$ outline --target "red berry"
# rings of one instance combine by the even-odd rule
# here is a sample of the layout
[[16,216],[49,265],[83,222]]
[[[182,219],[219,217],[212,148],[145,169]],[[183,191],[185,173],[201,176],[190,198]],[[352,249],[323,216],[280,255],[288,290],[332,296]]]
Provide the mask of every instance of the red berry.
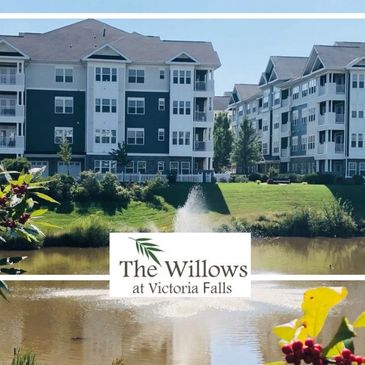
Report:
[[295,354],[287,354],[285,358],[287,363],[294,363],[294,362],[296,359],[294,355]]
[[340,355],[335,355],[333,359],[335,360],[337,364],[340,364],[342,361],[342,356]]
[[292,353],[292,350],[290,345],[288,344],[284,345],[283,345],[281,349],[284,354],[288,354]]
[[303,343],[300,341],[296,341],[292,343],[292,347],[293,351],[298,351],[298,350],[300,351],[303,347]]
[[355,360],[353,361],[356,361],[358,365],[362,364],[363,360],[364,359],[360,356],[355,356]]
[[342,351],[342,355],[344,359],[349,359],[351,358],[351,354],[352,354],[350,350],[346,348]]
[[307,340],[306,338],[305,345],[309,347],[313,347],[314,345],[314,340],[310,338],[308,338]]
[[306,353],[303,357],[304,362],[307,364],[311,364],[313,359],[311,355],[308,354],[307,356]]
[[323,348],[321,344],[315,344],[314,347],[315,348],[319,350],[321,353],[323,350]]

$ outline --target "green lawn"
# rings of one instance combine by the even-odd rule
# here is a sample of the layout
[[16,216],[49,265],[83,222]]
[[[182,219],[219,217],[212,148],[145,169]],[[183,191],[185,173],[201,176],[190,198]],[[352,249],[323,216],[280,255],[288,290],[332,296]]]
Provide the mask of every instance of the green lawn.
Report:
[[[250,183],[223,183],[219,184],[206,184],[202,186],[209,215],[216,225],[228,222],[231,216],[252,220],[262,215],[270,216],[276,213],[287,212],[299,207],[308,206],[319,209],[325,203],[331,201],[335,196],[350,200],[355,210],[355,214],[360,218],[365,218],[365,186],[333,186],[296,184],[286,185],[273,185]],[[48,212],[45,218],[49,223],[64,227],[91,214],[97,214],[105,218],[106,222],[111,222],[116,229],[122,230],[126,228],[135,229],[144,227],[164,231],[171,230],[176,209],[184,204],[193,184],[176,184],[166,189],[162,195],[164,201],[163,209],[154,207],[141,202],[133,202],[125,209],[115,211],[93,206],[91,208],[75,209],[71,214],[64,214],[52,212]]]

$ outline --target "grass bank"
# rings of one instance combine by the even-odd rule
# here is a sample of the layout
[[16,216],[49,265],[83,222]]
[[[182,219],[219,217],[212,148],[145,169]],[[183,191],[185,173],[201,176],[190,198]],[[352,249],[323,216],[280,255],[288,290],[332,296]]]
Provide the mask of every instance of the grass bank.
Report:
[[[244,223],[239,227],[264,227],[263,234],[272,235],[291,235],[301,233],[298,229],[290,229],[289,223],[301,228],[301,219],[306,219],[310,222],[316,215],[308,218],[307,208],[314,212],[320,211],[325,206],[330,207],[337,198],[348,200],[354,209],[353,214],[360,226],[364,224],[365,212],[365,186],[333,186],[300,184],[282,185],[274,185],[250,183],[221,183],[219,184],[205,184],[201,185],[205,199],[208,217],[217,228],[223,225],[232,225],[232,221]],[[158,196],[159,204],[133,201],[123,208],[110,204],[94,204],[77,203],[71,213],[58,213],[50,210],[44,217],[45,221],[61,228],[43,227],[39,219],[39,226],[47,233],[46,246],[100,246],[105,245],[106,233],[111,230],[116,231],[141,231],[145,230],[172,231],[174,218],[177,209],[184,204],[193,185],[180,183],[166,187]],[[297,211],[300,217],[293,216]]]

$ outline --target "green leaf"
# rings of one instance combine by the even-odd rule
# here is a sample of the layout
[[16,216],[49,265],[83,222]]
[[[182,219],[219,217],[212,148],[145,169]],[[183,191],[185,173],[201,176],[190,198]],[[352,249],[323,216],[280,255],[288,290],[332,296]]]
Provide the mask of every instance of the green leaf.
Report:
[[347,340],[351,340],[352,338],[356,336],[356,334],[353,329],[353,327],[350,323],[346,317],[344,317],[341,322],[337,331],[333,338],[330,342],[324,349],[324,353],[327,357],[331,357],[335,355],[340,354],[343,349],[345,346],[343,342],[343,341]]
[[10,293],[9,289],[7,285],[4,281],[0,281],[0,296],[7,301],[8,301],[7,295]]
[[150,238],[137,238],[136,240],[139,242],[143,242],[153,240]]
[[33,218],[34,217],[38,217],[43,215],[49,210],[47,209],[40,209],[36,210],[31,213],[31,217]]
[[152,261],[155,261],[160,267],[161,265],[159,261],[155,255],[151,252],[149,252],[150,257],[154,260]]
[[0,266],[12,265],[16,263],[18,263],[28,258],[26,257],[28,256],[22,256],[20,257],[13,257],[1,258],[0,261]]
[[34,194],[38,197],[46,201],[57,204],[61,204],[59,202],[45,194],[40,192],[33,192],[33,194]]

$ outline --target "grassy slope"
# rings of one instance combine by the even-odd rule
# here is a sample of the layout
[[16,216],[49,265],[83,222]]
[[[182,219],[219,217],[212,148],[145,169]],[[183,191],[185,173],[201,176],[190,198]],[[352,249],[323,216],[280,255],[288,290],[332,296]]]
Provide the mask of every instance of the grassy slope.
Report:
[[[261,215],[270,215],[295,209],[302,206],[310,206],[314,208],[318,208],[336,196],[352,201],[356,215],[362,218],[365,216],[365,186],[339,186],[329,187],[322,185],[304,185],[300,184],[284,185],[271,185],[251,183],[246,184],[238,183],[226,183],[222,184],[207,184],[202,186],[207,202],[207,207],[211,217],[217,225],[228,221],[231,216],[245,218],[251,220]],[[165,201],[164,209],[156,209],[144,203],[132,202],[127,209],[114,212],[106,212],[100,208],[92,207],[83,211],[75,210],[70,214],[58,214],[54,212],[48,212],[46,218],[48,222],[65,228],[72,222],[77,224],[77,220],[92,214],[100,214],[117,229],[127,228],[132,229],[137,229],[141,227],[156,228],[163,231],[171,230],[175,210],[185,202],[193,184],[177,184],[168,188],[162,195]]]

